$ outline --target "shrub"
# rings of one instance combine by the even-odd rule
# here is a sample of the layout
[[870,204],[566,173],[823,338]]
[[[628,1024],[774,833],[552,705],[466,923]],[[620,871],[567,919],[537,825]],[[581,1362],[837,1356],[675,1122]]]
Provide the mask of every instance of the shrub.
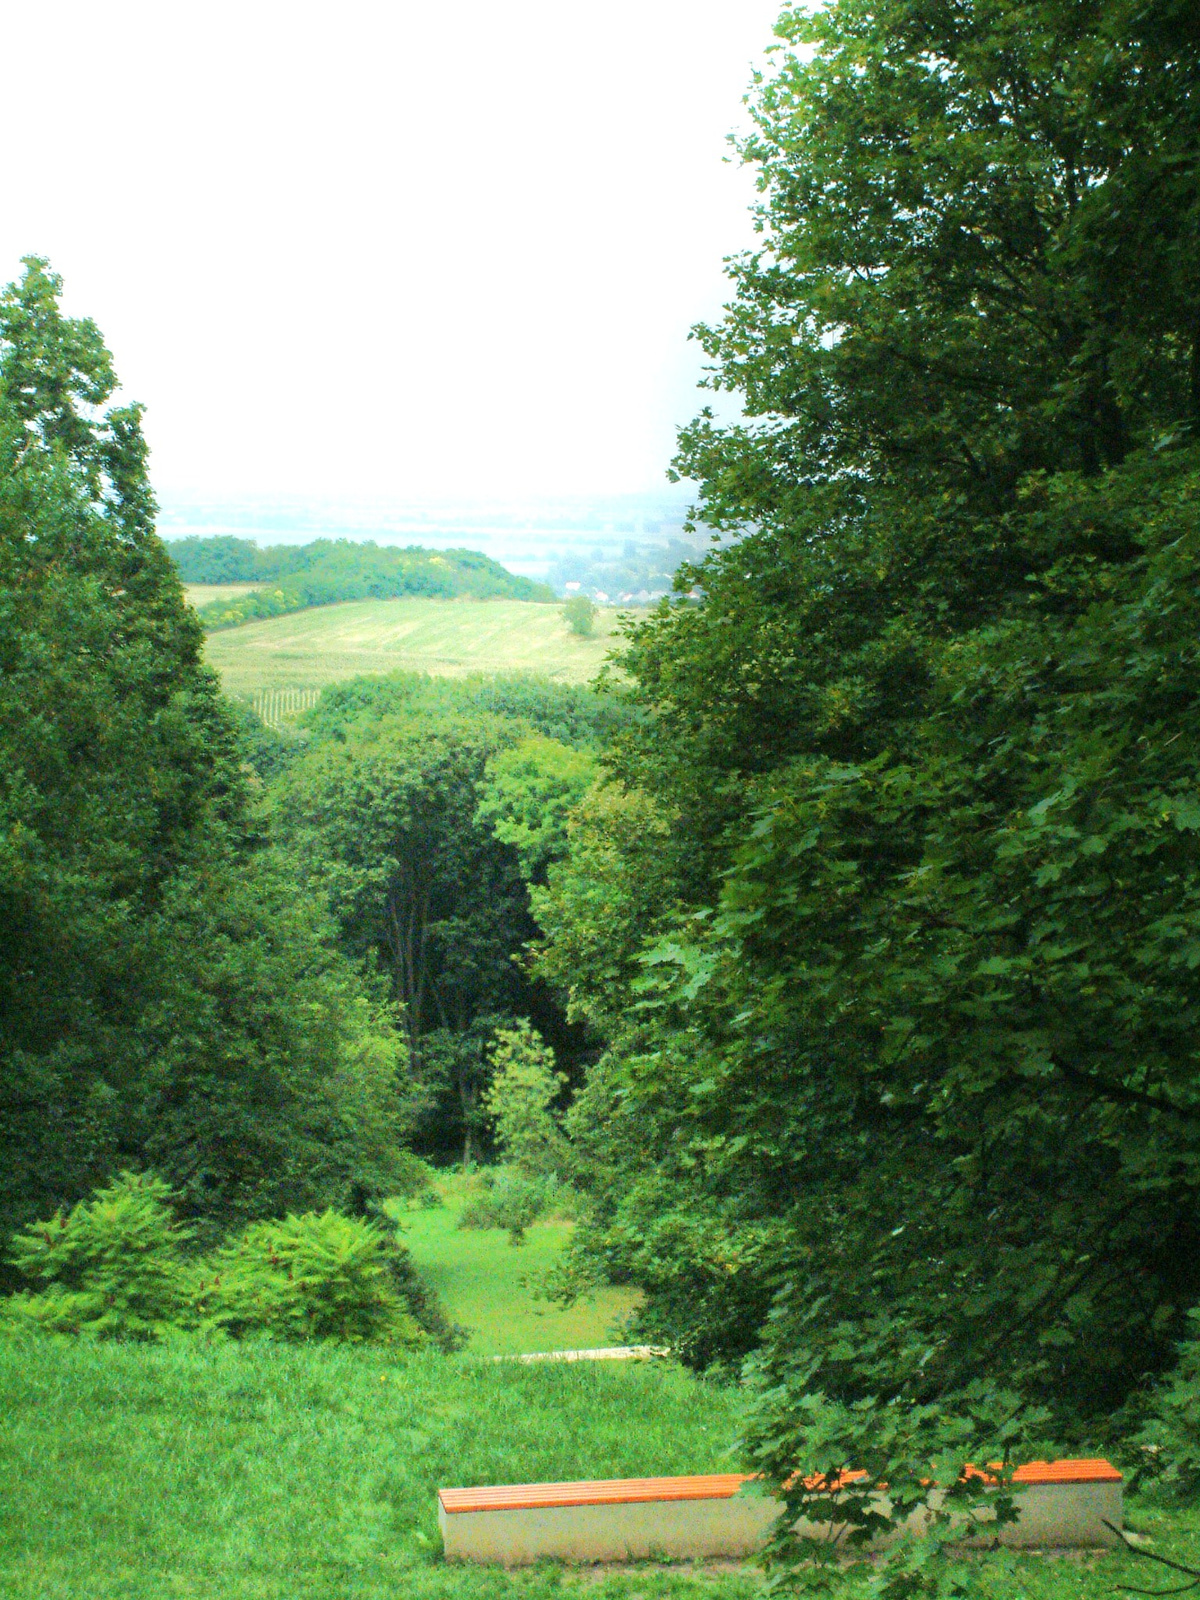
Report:
[[1200,1493],[1200,1307],[1189,1312],[1189,1321],[1194,1338],[1179,1345],[1179,1359],[1149,1400],[1145,1421],[1132,1442],[1142,1452],[1144,1464],[1138,1475],[1143,1485],[1169,1500],[1188,1500]]
[[592,600],[586,595],[575,595],[567,601],[562,610],[562,615],[572,633],[584,637],[591,637],[594,631],[596,608]]
[[13,1295],[3,1305],[4,1320],[11,1325],[104,1338],[152,1339],[193,1323],[189,1276],[180,1256],[190,1234],[176,1222],[171,1208],[172,1190],[152,1175],[123,1172],[112,1184],[47,1222],[35,1223],[13,1239],[12,1260],[25,1277],[46,1286],[41,1292]]
[[503,1228],[509,1231],[509,1243],[515,1247],[523,1244],[526,1229],[550,1210],[560,1207],[567,1198],[569,1192],[552,1177],[532,1177],[512,1169],[501,1169],[497,1175],[485,1174],[482,1189],[464,1206],[458,1221],[458,1228]]
[[393,1269],[394,1245],[375,1224],[328,1211],[251,1224],[242,1235],[209,1257],[197,1286],[202,1317],[236,1335],[260,1333],[293,1340],[326,1339],[355,1343],[372,1341],[409,1346],[420,1345],[426,1338],[398,1287]]
[[448,1320],[435,1293],[420,1279],[393,1221],[381,1213],[373,1223],[326,1211],[253,1224],[211,1255],[188,1261],[184,1252],[192,1234],[173,1219],[171,1189],[156,1177],[126,1173],[69,1212],[32,1226],[13,1241],[12,1258],[24,1276],[46,1287],[0,1299],[0,1329],[151,1340],[181,1331],[415,1345],[430,1341],[445,1352],[463,1347],[467,1332]]

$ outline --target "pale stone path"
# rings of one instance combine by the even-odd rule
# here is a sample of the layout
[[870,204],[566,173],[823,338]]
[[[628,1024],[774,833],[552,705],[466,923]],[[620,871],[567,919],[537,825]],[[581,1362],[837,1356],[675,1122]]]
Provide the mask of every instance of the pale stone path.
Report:
[[512,1356],[494,1356],[493,1360],[518,1360],[524,1362],[598,1360],[641,1360],[669,1356],[670,1348],[645,1345],[625,1346],[529,1353]]

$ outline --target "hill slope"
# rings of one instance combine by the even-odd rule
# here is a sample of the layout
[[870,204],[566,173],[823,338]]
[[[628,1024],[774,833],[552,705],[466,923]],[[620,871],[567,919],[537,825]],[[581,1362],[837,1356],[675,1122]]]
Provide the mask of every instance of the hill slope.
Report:
[[258,547],[251,541],[225,537],[182,539],[166,546],[184,583],[192,586],[253,585],[235,596],[231,590],[201,606],[199,613],[209,630],[239,626],[252,619],[271,617],[344,601],[405,596],[500,598],[521,601],[552,601],[554,592],[545,585],[510,572],[493,559],[468,549],[430,550],[420,547],[380,547],[371,542],[318,540],[303,546]]
[[210,634],[205,653],[230,693],[246,696],[262,691],[315,689],[363,673],[387,673],[401,668],[441,675],[459,675],[471,672],[534,672],[564,682],[586,682],[595,675],[616,643],[617,611],[600,611],[592,639],[572,635],[564,622],[560,605],[506,600],[480,601],[407,598],[361,601],[308,610]]

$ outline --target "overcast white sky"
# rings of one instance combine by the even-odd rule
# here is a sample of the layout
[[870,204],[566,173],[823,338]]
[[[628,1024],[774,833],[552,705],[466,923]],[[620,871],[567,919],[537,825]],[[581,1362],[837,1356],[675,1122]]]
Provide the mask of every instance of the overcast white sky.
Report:
[[114,352],[126,394],[146,402],[155,482],[165,492],[487,496],[642,491],[660,488],[677,424],[694,414],[700,356],[687,328],[718,311],[725,294],[720,259],[750,242],[751,175],[723,160],[755,62],[761,63],[782,0],[509,0],[186,3],[182,0],[67,2],[9,8],[4,23],[0,132],[7,155],[0,213],[0,282],[14,277],[22,253],[45,253],[66,279],[68,310],[95,316]]

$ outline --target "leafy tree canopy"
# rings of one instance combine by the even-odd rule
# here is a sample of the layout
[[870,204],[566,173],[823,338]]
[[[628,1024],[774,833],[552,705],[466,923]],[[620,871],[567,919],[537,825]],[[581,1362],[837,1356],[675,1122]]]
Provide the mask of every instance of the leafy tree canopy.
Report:
[[355,1203],[391,1187],[402,1048],[388,1014],[331,948],[319,917],[297,904],[252,815],[238,734],[212,676],[200,663],[201,632],[150,521],[153,507],[136,409],[101,410],[114,385],[111,361],[94,326],[62,316],[59,281],[39,258],[29,258],[23,279],[0,294],[0,1235],[79,1197],[123,1167],[153,1164],[182,1196],[187,1215],[206,1226],[308,1204]]
[[568,1023],[544,985],[529,974],[523,949],[537,932],[529,907],[529,884],[565,846],[566,817],[595,774],[594,746],[607,730],[628,720],[618,699],[531,678],[447,680],[398,674],[334,686],[303,721],[307,747],[278,772],[268,794],[273,825],[309,894],[330,911],[345,955],[379,973],[405,1018],[410,1066],[405,1116],[422,1149],[447,1156],[456,1146],[469,1161],[485,1142],[487,1122],[481,1097],[489,1077],[487,1050],[495,1029],[531,1017],[576,1074],[586,1053],[584,1030]]
[[553,600],[553,592],[545,585],[514,574],[481,553],[464,549],[434,551],[418,547],[379,547],[373,541],[318,540],[303,546],[257,547],[252,541],[217,535],[210,538],[189,537],[167,545],[184,583],[211,584],[255,581],[263,586],[251,593],[211,601],[200,609],[201,619],[210,630],[239,625],[246,621],[340,601],[419,595],[446,598]]
[[530,882],[543,876],[547,864],[567,854],[569,819],[597,777],[596,755],[539,735],[531,735],[490,757],[481,786],[478,817],[491,827],[496,839],[515,848],[524,875]]
[[610,1039],[571,1120],[591,1156],[591,1257],[647,1289],[646,1325],[703,1364],[752,1356],[763,1399],[750,1447],[780,1483],[799,1466],[858,1464],[893,1484],[918,1483],[942,1448],[1005,1454],[1044,1429],[1094,1444],[1144,1377],[1170,1362],[1186,1309],[1198,1299],[1198,907],[1196,517],[1200,472],[1200,40],[1192,6],[1119,0],[840,0],[819,12],[785,11],[775,65],[756,86],[746,157],[760,172],[762,247],[732,262],[733,298],[722,322],[700,331],[715,387],[741,395],[744,421],[725,427],[707,412],[683,433],[677,471],[696,480],[705,522],[737,538],[679,579],[705,596],[631,628],[626,662],[647,717],[619,735],[615,772],[669,836],[652,865],[668,877],[629,927],[657,937],[638,963],[636,936],[605,943],[588,853],[628,860],[629,845],[580,820],[575,848],[534,902],[547,937],[542,967]]

